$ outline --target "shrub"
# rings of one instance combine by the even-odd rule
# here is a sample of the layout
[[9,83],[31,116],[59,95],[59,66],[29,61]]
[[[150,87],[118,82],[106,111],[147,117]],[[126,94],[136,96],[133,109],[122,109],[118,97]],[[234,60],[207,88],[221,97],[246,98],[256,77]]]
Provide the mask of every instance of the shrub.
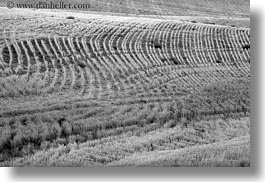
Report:
[[217,62],[216,63],[220,64],[221,63],[222,63],[220,59],[219,59],[215,61]]
[[43,141],[40,146],[41,151],[42,150],[46,150],[50,148],[50,142],[48,141]]
[[176,126],[176,121],[174,120],[169,120],[169,122],[165,123],[164,127],[167,128],[172,128]]
[[68,144],[67,140],[64,138],[59,138],[58,140],[57,138],[57,142],[56,140],[57,144],[62,145],[64,146]]
[[54,139],[61,136],[62,130],[60,126],[57,122],[54,122],[51,127],[51,138]]
[[68,142],[74,144],[72,143],[76,143],[76,136],[75,135],[71,135],[68,139]]
[[183,127],[187,128],[188,126],[188,120],[184,117],[182,117],[181,120],[182,127]]
[[62,135],[66,137],[67,136],[68,136],[72,134],[72,125],[68,122],[64,122],[62,125]]

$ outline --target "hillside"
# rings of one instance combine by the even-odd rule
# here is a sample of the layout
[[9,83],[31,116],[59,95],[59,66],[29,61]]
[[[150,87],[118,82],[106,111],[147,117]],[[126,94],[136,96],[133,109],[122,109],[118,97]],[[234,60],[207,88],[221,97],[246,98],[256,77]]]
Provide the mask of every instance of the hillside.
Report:
[[[204,17],[195,22],[188,17],[177,17],[175,10],[171,5],[172,1],[165,1],[163,6],[171,6],[168,12],[174,14],[174,17],[123,16],[103,13],[18,9],[1,8],[0,25],[0,143],[0,166],[136,166],[216,166],[249,166],[250,98],[250,30],[247,26],[230,26],[218,25],[219,19],[206,23]],[[242,9],[229,5],[237,10],[234,15],[243,18],[247,1],[242,1]],[[210,9],[199,10],[203,16]],[[220,1],[211,1],[216,7]],[[184,2],[195,5],[193,1]],[[182,3],[176,1],[175,7]],[[190,10],[195,7],[187,6]],[[128,5],[130,1],[125,1]]]
[[[103,13],[107,12],[128,14],[149,15],[156,15],[179,16],[215,16],[217,17],[224,16],[233,18],[238,17],[249,17],[250,13],[250,0],[198,0],[200,1],[192,0],[162,0],[164,1],[156,0],[127,0],[123,1],[119,0],[59,0],[52,0],[54,4],[62,2],[66,3],[83,4],[88,4],[89,8],[84,9],[90,11],[103,12]],[[47,2],[48,4],[52,1],[44,0],[33,0],[29,1],[23,0],[14,0],[11,2],[18,3],[32,3]],[[2,0],[0,5],[6,6],[7,0]]]

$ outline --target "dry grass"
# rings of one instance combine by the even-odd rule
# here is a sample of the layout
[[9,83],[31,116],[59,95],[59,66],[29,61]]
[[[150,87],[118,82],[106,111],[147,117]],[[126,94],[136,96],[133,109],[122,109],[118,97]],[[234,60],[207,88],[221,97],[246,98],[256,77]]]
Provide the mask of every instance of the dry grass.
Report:
[[108,166],[137,166],[165,167],[250,167],[250,140],[249,136],[244,136],[246,137],[241,137],[228,141],[219,142],[211,144],[189,147],[184,149],[178,150],[156,152],[150,152],[142,154],[136,154],[121,160],[113,162]]
[[[172,6],[173,1],[169,0],[160,5],[156,0],[144,14],[154,14],[154,16],[125,16],[103,13],[16,9],[1,8],[0,27],[0,166],[145,166],[249,166],[250,86],[250,30],[248,25],[249,17],[248,11],[244,11],[248,2],[241,4],[231,4],[231,9],[235,9],[234,19],[225,22],[226,14],[211,11],[212,7],[220,7],[219,1],[213,1],[210,9],[202,5],[196,12],[188,0],[180,5],[188,10],[179,15],[188,16],[157,16],[157,9],[168,8],[169,15],[175,15],[180,10],[175,6],[180,6],[177,2]],[[99,2],[98,6],[91,5],[93,11],[102,7],[102,11],[119,12],[135,13],[115,5],[103,7]],[[145,5],[145,1],[125,1],[123,6],[136,8]],[[206,12],[212,17],[204,17]],[[195,13],[202,16],[192,17]]]

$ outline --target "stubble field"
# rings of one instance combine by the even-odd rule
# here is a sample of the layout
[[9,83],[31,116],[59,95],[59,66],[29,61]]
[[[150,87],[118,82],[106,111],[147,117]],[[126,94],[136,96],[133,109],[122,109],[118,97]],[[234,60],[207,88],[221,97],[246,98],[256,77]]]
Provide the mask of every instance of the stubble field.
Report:
[[[14,9],[0,8],[0,157],[0,166],[242,166],[250,166],[250,32],[246,1],[236,4],[226,1],[229,6],[237,10],[231,19],[225,19],[226,13],[210,14],[206,6],[197,8],[195,12],[203,12],[195,18],[190,6],[186,6],[186,13],[175,16],[176,7],[160,16],[143,14],[123,16],[117,14],[74,11]],[[218,0],[211,0],[212,6],[218,7]],[[154,3],[159,8],[167,7]],[[131,4],[135,1],[124,1]],[[174,6],[179,7],[178,1]],[[104,12],[123,13],[111,11]]]

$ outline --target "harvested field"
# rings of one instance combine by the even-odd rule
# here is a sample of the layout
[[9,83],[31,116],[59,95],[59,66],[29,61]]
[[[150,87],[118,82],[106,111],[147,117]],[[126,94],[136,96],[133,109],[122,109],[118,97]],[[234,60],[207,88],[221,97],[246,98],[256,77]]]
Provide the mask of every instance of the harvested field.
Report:
[[[121,4],[105,0],[100,1],[91,1],[91,9],[87,11],[12,9],[1,7],[0,28],[0,166],[176,166],[225,166],[250,167],[250,49],[249,2],[236,3],[226,0],[226,6],[218,0],[204,1],[199,9],[196,1],[166,1],[160,2],[125,1]],[[229,7],[234,11],[232,19],[226,19],[227,14],[222,7]],[[145,3],[148,8],[145,13],[138,11]],[[137,12],[128,10],[124,7],[134,7]],[[184,8],[183,14],[176,14]],[[98,7],[103,12],[96,12]]]

